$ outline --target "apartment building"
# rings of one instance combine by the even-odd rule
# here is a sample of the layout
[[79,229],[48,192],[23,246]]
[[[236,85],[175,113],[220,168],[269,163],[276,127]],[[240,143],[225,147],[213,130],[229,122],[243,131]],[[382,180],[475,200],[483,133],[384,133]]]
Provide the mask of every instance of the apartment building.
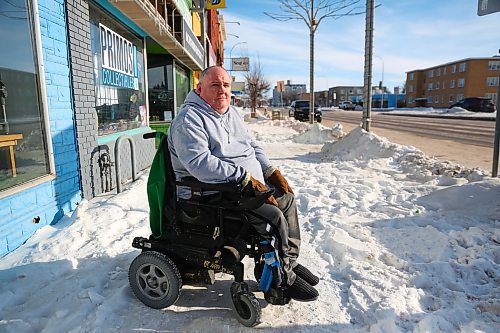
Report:
[[466,97],[489,97],[496,102],[497,91],[499,83],[500,61],[500,57],[490,57],[488,58],[468,58],[447,63],[424,69],[415,70],[407,72],[406,85],[406,102],[408,107],[425,107],[446,108],[451,104]]

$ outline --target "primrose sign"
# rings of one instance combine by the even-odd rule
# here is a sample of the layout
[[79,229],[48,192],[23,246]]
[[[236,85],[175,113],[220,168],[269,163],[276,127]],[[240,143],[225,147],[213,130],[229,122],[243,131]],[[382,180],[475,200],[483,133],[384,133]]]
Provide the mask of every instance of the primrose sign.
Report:
[[138,90],[137,49],[135,45],[106,26],[99,24],[100,28],[101,66],[101,72],[102,84],[117,87]]

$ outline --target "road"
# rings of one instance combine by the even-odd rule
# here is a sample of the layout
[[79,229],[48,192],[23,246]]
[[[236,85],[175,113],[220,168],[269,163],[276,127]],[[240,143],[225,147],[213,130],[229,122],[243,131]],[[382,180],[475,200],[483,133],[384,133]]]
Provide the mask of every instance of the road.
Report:
[[[490,121],[455,119],[435,118],[413,117],[391,115],[387,115],[376,113],[372,113],[372,129],[386,129],[399,131],[429,138],[451,140],[469,145],[475,145],[485,147],[493,148],[494,139],[495,121]],[[362,116],[362,111],[334,111],[324,113],[322,117],[326,120],[357,125],[361,122]]]
[[[400,144],[413,146],[421,150],[429,156],[433,156],[441,160],[449,160],[470,168],[477,167],[491,173],[492,164],[495,122],[491,121],[416,117],[386,115],[372,112],[372,122],[371,129],[373,133],[385,137],[391,141]],[[345,132],[349,132],[353,128],[361,123],[362,117],[362,111],[336,111],[323,111],[323,125],[330,127],[337,123],[342,123]]]

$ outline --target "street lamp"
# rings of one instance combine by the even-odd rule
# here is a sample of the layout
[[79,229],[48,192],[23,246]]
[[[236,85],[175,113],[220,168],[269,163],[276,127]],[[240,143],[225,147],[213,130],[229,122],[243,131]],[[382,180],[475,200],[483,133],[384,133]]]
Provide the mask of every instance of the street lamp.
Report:
[[234,48],[238,45],[243,44],[247,44],[247,42],[243,41],[241,42],[237,42],[239,43],[234,44],[230,50],[230,58],[229,56],[231,63],[230,74],[232,77],[232,52]]

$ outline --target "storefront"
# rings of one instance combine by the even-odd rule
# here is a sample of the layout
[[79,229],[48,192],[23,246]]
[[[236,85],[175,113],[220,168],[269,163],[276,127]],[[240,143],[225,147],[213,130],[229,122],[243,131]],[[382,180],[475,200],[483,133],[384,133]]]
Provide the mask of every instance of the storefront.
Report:
[[47,0],[40,3],[35,0],[10,0],[0,2],[0,32],[0,105],[0,256],[18,247],[41,226],[57,222],[66,213],[74,209],[81,199],[74,122],[71,100],[65,25],[65,14],[63,10],[63,0]]
[[[102,193],[113,190],[139,172],[149,167],[155,153],[155,142],[142,137],[158,121],[164,127],[177,113],[187,94],[193,87],[195,77],[194,72],[203,69],[203,48],[191,29],[192,21],[189,1],[168,2],[168,7],[158,7],[155,14],[141,6],[141,1],[129,0],[117,2],[105,0],[38,0],[0,0],[0,12],[9,14],[0,16],[0,30],[10,32],[0,34],[0,107],[0,257],[23,244],[41,226],[58,222],[64,214],[72,211],[83,198],[90,199]],[[163,21],[158,21],[158,15],[163,15]],[[161,8],[169,9],[162,13]]]
[[[180,54],[185,58],[189,51],[185,45],[197,42],[185,37],[188,30],[193,34],[179,10],[170,10],[176,15],[170,20],[175,26],[169,29],[174,32],[165,43],[165,34],[159,34],[156,25],[152,26],[148,20],[138,18],[140,7],[134,8],[130,14],[134,21],[119,6],[123,4],[102,0],[67,0],[69,53],[72,73],[72,82],[83,196],[89,198],[116,189],[118,185],[133,178],[133,169],[138,172],[149,167],[155,152],[155,141],[142,139],[143,134],[155,130],[165,131],[192,86],[192,69],[178,58]],[[139,2],[129,0],[124,8],[128,10]],[[115,168],[118,162],[120,169]],[[187,6],[184,11],[189,13]]]

